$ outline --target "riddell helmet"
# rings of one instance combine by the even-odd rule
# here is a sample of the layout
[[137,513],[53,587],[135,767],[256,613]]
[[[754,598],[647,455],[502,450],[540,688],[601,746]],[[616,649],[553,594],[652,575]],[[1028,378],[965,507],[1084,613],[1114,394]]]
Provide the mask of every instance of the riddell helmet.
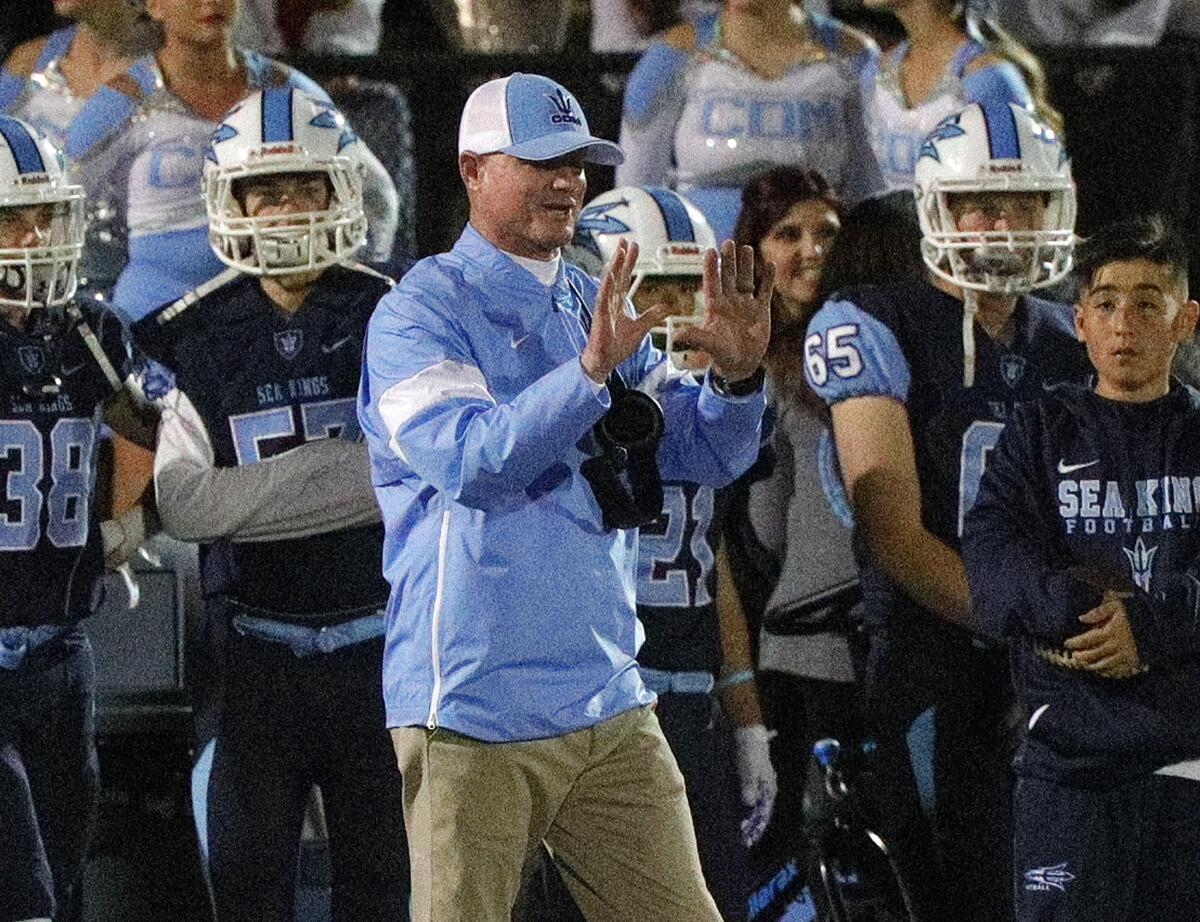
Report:
[[[620,240],[625,239],[638,244],[639,254],[629,295],[633,295],[645,279],[652,277],[703,277],[704,251],[717,247],[714,232],[700,210],[680,194],[665,188],[652,186],[618,188],[596,197],[582,211],[577,223],[573,243],[576,248],[586,250],[603,266],[609,262]],[[698,290],[693,313],[669,316],[662,327],[655,328],[650,332],[667,337],[667,351],[672,351],[674,330],[703,322],[703,299]]]
[[[941,122],[926,138],[915,166],[915,190],[922,233],[921,249],[924,260],[934,274],[965,289],[1015,295],[1058,282],[1072,269],[1076,199],[1067,152],[1055,134],[1026,109],[1011,103],[975,103]],[[952,193],[1039,192],[1045,195],[1044,221],[1039,228],[984,231],[959,231],[946,199]]]
[[[366,240],[367,224],[363,209],[362,176],[358,138],[344,117],[333,105],[287,85],[256,92],[231,109],[211,138],[206,157],[203,184],[211,248],[224,263],[250,275],[271,275],[318,269],[351,260]],[[238,195],[238,180],[284,173],[323,173],[328,179],[332,195],[328,209],[282,216],[246,216]]]
[[77,268],[82,252],[85,226],[82,187],[70,182],[64,158],[52,143],[23,121],[0,114],[0,209],[53,206],[49,227],[38,228],[35,239],[22,246],[0,246],[0,304],[27,309],[62,306],[70,300],[77,288]]

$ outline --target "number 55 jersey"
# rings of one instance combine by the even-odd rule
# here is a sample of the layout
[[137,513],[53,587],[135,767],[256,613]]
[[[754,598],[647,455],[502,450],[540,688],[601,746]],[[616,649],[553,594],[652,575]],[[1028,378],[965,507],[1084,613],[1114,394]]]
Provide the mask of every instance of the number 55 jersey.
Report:
[[[1025,295],[1019,298],[1003,341],[994,339],[975,322],[976,364],[974,386],[963,386],[962,301],[927,282],[916,281],[838,292],[813,316],[805,343],[806,376],[813,390],[830,405],[858,397],[888,397],[903,404],[908,415],[920,488],[922,521],[927,531],[958,552],[965,513],[974,502],[989,452],[995,445],[1015,404],[1041,397],[1045,387],[1065,381],[1085,382],[1090,372],[1085,353],[1075,337],[1069,307]],[[865,617],[870,625],[899,631],[928,630],[936,626],[957,630],[911,601],[879,567],[868,564],[862,568]]]

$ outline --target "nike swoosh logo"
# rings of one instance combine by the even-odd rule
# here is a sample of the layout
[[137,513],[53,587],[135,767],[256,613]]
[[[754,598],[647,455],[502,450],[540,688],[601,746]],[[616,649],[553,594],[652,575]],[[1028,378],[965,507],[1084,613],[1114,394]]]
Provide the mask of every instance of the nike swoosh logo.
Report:
[[1085,469],[1100,463],[1100,459],[1089,462],[1069,465],[1065,463],[1065,460],[1060,460],[1057,471],[1061,474],[1069,474],[1079,470]]
[[519,348],[529,337],[532,334],[525,334],[525,335],[518,337],[514,335],[511,342],[511,345],[513,349]]
[[344,346],[351,340],[352,336],[347,336],[331,344],[323,344],[322,349],[323,353],[328,354],[336,351]]
[[83,368],[88,363],[85,361],[71,368],[62,368],[62,375],[65,377],[71,376]]

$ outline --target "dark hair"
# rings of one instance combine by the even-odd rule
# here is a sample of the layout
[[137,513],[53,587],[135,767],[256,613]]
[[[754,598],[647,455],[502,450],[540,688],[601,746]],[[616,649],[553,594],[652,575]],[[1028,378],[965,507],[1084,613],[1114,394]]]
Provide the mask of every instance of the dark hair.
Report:
[[828,254],[822,271],[819,299],[822,303],[838,290],[858,285],[881,284],[907,279],[924,277],[925,269],[920,250],[921,233],[914,194],[910,191],[899,190],[863,200],[843,217],[841,229]]
[[1170,268],[1172,281],[1182,286],[1185,296],[1187,292],[1189,264],[1187,245],[1179,231],[1160,215],[1150,215],[1114,222],[1103,227],[1080,244],[1076,251],[1076,273],[1082,290],[1086,290],[1102,268],[1114,262],[1140,260]]
[[738,245],[750,245],[756,249],[770,231],[796,204],[811,200],[823,200],[840,212],[840,201],[825,179],[816,171],[783,166],[773,168],[757,176],[745,185],[742,192],[742,204],[732,237]]
[[[816,171],[782,166],[773,168],[755,177],[742,190],[742,206],[732,235],[736,244],[752,246],[757,255],[761,255],[760,244],[796,204],[814,200],[825,202],[841,215],[840,201],[824,178]],[[807,318],[802,323],[786,322],[781,296],[777,291],[772,302],[772,326],[770,340],[764,362],[781,392],[797,387],[802,400],[807,404],[818,399],[804,386],[800,362]],[[756,264],[756,275],[760,273],[762,264],[760,259]],[[792,380],[799,380],[799,385],[793,385]]]

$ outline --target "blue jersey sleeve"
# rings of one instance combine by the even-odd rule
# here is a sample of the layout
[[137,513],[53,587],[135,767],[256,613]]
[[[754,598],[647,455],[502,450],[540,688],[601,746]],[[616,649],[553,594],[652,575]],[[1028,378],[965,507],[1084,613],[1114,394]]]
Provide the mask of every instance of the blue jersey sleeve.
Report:
[[674,151],[674,135],[686,98],[683,87],[682,75],[690,54],[663,41],[654,41],[648,48],[631,74],[626,87],[620,139],[626,158],[616,171],[617,185],[667,184],[670,178]]
[[1013,103],[1026,107],[1032,106],[1032,98],[1018,69],[1011,63],[1003,62],[986,66],[964,77],[962,81],[963,89],[968,103]]
[[849,300],[835,299],[826,303],[815,315],[809,325],[804,348],[806,377],[814,392],[830,405],[855,397],[870,396],[891,397],[903,403],[907,401],[911,380],[909,365],[892,330],[878,318]]

